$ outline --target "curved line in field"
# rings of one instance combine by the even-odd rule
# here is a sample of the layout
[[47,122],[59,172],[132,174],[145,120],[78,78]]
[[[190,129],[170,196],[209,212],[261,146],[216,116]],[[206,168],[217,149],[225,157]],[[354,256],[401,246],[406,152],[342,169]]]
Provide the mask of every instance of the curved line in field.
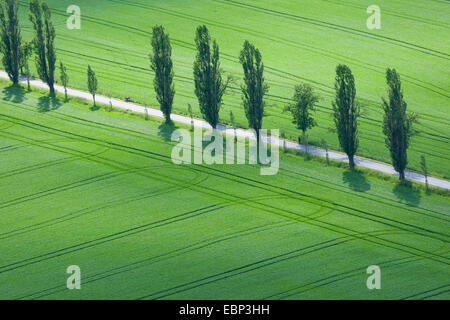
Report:
[[[199,166],[210,171],[218,172],[223,173],[229,178],[229,176],[235,176],[245,180],[269,186],[274,187],[269,184],[265,184],[261,182],[251,179],[238,176],[209,167],[205,166]],[[125,146],[121,146],[121,150],[125,151],[129,153],[135,153],[130,150],[136,150],[139,152],[143,152],[146,154],[150,154],[159,156],[169,160],[169,157],[147,151]],[[298,194],[304,197],[315,199],[321,202],[325,202],[331,204],[332,202],[313,196],[304,195],[300,193]],[[89,141],[101,141],[101,140],[85,137]],[[348,207],[347,209],[351,209],[358,212],[363,212],[363,211],[353,208]],[[66,132],[64,131],[55,129],[51,129],[54,131],[61,132]],[[286,188],[276,187],[280,190],[284,190]],[[230,179],[237,182],[243,183],[244,182],[236,180]],[[286,190],[290,192],[297,193],[296,192],[286,189]],[[76,136],[83,137],[75,134],[69,133]],[[249,184],[250,186],[255,187],[254,185]],[[342,207],[347,207],[342,205],[338,205]],[[116,143],[111,145],[117,145]],[[142,156],[142,154],[136,153]],[[47,127],[45,126],[39,126],[42,127]]]
[[[401,230],[405,230],[412,233],[432,238],[435,238],[434,234],[448,237],[448,235],[409,224],[385,217],[375,215],[365,211],[316,197],[317,196],[308,195],[281,187],[275,186],[255,180],[226,172],[206,166],[197,165],[191,166],[191,170],[197,170],[206,173],[198,168],[209,170],[209,174],[214,175],[243,184],[253,187],[277,193],[284,192],[288,192],[293,194],[305,201],[309,201],[318,202],[340,207],[337,211],[356,217],[390,226]],[[370,242],[380,245],[379,240],[383,242],[383,246],[392,248],[409,253],[417,256],[418,254],[410,251],[410,249],[421,252],[421,254],[429,254],[429,252],[392,241],[386,241],[382,239],[372,239]],[[152,152],[140,149],[109,142],[110,145],[116,148],[118,147],[124,151],[133,154],[149,157],[149,155],[161,157],[167,159],[162,161],[167,161],[169,157]],[[355,234],[353,230],[329,223],[321,222],[321,225],[311,224],[317,227],[323,228],[346,235]],[[279,215],[292,220],[292,217],[288,217],[280,213],[281,209],[273,207],[273,214]],[[448,260],[446,257],[438,257],[434,258],[428,257],[429,259],[448,264],[436,258],[441,258]],[[264,211],[268,211],[268,207],[272,207],[266,204],[263,208],[258,208]],[[83,137],[91,141],[102,141],[98,139]],[[290,214],[299,215],[288,210],[281,210]],[[207,188],[202,187],[200,192],[206,192]],[[405,227],[411,227],[417,229],[415,230],[405,229]],[[426,235],[416,230],[423,230],[428,234]],[[57,132],[64,132],[63,130],[51,129]],[[80,135],[70,133],[73,136],[84,137]],[[220,198],[223,192],[215,196]],[[266,188],[266,187],[273,188],[279,191]],[[298,198],[291,196],[291,198],[301,200]],[[213,193],[217,190],[210,189]],[[358,214],[349,212],[351,211],[359,213]],[[398,224],[400,225],[393,225],[392,222]],[[220,175],[224,173],[225,177]],[[47,127],[41,125],[39,127]],[[251,184],[256,183],[257,185]],[[33,122],[25,121],[31,123]]]
[[[238,238],[239,237],[254,234],[277,228],[284,227],[288,225],[294,224],[294,222],[279,222],[269,225],[249,228],[244,230],[226,234],[222,236],[210,238],[191,244],[185,247],[152,257],[141,260],[128,264],[91,275],[84,278],[83,284],[91,283],[131,271],[135,270],[139,268],[179,256],[197,250],[225,241]],[[22,299],[55,289],[61,289],[63,290],[58,290],[33,298],[34,299],[38,299],[67,289],[62,285],[35,292],[18,298],[16,299]]]
[[[324,187],[333,190],[333,192],[342,192],[347,194],[351,194],[356,197],[372,201],[403,210],[413,212],[420,215],[424,215],[432,218],[439,219],[446,222],[450,222],[450,216],[447,214],[439,212],[429,209],[421,207],[417,207],[418,209],[438,215],[443,217],[437,217],[433,215],[421,212],[410,207],[404,207],[408,205],[399,205],[398,202],[393,199],[378,195],[374,197],[358,192],[353,191],[350,187],[342,186],[332,182],[315,177],[309,176],[305,174],[284,168],[280,168],[280,171],[285,171],[295,175],[308,178],[314,181],[315,184],[320,184]],[[390,202],[390,203],[380,201],[380,199]],[[327,185],[335,186],[336,187],[331,187]],[[296,179],[291,176],[289,177]]]

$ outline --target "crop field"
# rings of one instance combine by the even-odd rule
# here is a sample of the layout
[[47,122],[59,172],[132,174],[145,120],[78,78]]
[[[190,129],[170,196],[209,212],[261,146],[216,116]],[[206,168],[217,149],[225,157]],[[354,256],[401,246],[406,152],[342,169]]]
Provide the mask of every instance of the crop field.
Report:
[[[226,94],[221,114],[222,122],[228,122],[230,109],[235,115],[238,123],[242,128],[247,126],[241,101],[240,86],[243,73],[238,58],[244,40],[249,40],[262,51],[266,80],[270,86],[267,113],[262,127],[283,129],[292,140],[296,140],[299,133],[291,122],[290,115],[282,111],[293,95],[294,85],[304,81],[311,84],[322,97],[316,114],[318,126],[309,133],[310,144],[318,145],[323,137],[333,149],[339,150],[336,134],[329,131],[333,124],[331,113],[331,102],[334,92],[335,67],[341,63],[347,64],[355,74],[358,97],[364,105],[360,126],[360,144],[359,155],[386,162],[390,160],[388,151],[385,147],[381,124],[382,117],[381,97],[386,95],[385,70],[392,66],[401,74],[408,110],[419,114],[418,134],[413,138],[409,153],[409,170],[420,171],[420,156],[425,154],[431,175],[450,179],[448,166],[450,158],[449,137],[450,46],[449,31],[450,5],[448,1],[430,0],[380,0],[382,29],[369,31],[366,26],[367,8],[374,1],[342,0],[197,0],[193,1],[177,0],[95,0],[48,0],[56,27],[57,58],[67,64],[70,77],[70,86],[86,90],[86,65],[91,64],[99,76],[99,89],[101,93],[121,98],[128,96],[135,101],[157,107],[149,61],[151,29],[154,25],[161,24],[169,31],[173,48],[176,93],[173,111],[186,114],[188,103],[192,104],[195,114],[200,117],[194,89],[192,68],[195,54],[194,33],[198,25],[206,24],[221,48],[221,67],[236,80]],[[81,30],[68,30],[66,8],[74,3],[81,7]],[[20,1],[22,33],[27,40],[32,38],[31,24],[28,20],[27,1]]]
[[[287,154],[281,154],[279,174],[275,176],[259,176],[259,166],[191,165],[173,165],[170,156],[174,143],[167,141],[167,127],[155,120],[148,121],[124,115],[90,111],[86,106],[67,104],[34,93],[29,94],[15,88],[2,86],[0,105],[0,299],[404,299],[449,299],[449,198],[424,193],[405,187]],[[82,290],[66,289],[66,268],[77,264],[82,270]],[[366,268],[377,264],[382,270],[381,290],[368,290]]]

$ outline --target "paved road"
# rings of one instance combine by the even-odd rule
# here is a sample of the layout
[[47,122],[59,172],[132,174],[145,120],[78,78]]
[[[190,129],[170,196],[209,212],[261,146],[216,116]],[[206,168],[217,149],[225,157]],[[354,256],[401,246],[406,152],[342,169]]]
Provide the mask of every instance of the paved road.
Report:
[[[163,113],[159,110],[131,103],[116,99],[111,99],[104,96],[96,96],[96,102],[108,105],[111,104],[116,107],[140,113],[145,113],[147,109],[147,113],[151,116],[163,118]],[[359,166],[389,174],[399,176],[392,166],[371,160],[359,157],[355,157],[355,163]],[[263,136],[262,139],[271,143],[278,143],[282,146],[284,142],[287,148],[298,150],[305,151],[305,146],[289,141],[284,141],[280,139],[270,141],[268,137]],[[428,184],[446,189],[450,189],[450,182],[442,179],[428,177]],[[68,89],[68,95],[83,98],[90,101],[93,101],[92,95],[86,92],[72,89]],[[406,171],[405,174],[407,179],[420,182],[425,183],[425,178],[422,174]],[[348,158],[345,154],[334,151],[329,151],[329,158],[340,161],[348,162]],[[171,120],[190,125],[192,120],[188,117],[175,114],[171,114]],[[325,157],[326,153],[324,149],[308,146],[308,152],[318,156]],[[255,139],[253,135],[248,131],[243,129],[236,129],[236,135]],[[48,86],[40,80],[31,80],[30,85],[41,88],[48,89]],[[205,128],[211,128],[208,123],[202,120],[194,119],[194,125]],[[64,94],[64,88],[60,86],[56,85],[55,90]],[[6,72],[0,71],[0,78],[8,79]],[[219,125],[218,129],[223,132],[229,128]],[[21,78],[21,83],[26,83],[25,79]]]

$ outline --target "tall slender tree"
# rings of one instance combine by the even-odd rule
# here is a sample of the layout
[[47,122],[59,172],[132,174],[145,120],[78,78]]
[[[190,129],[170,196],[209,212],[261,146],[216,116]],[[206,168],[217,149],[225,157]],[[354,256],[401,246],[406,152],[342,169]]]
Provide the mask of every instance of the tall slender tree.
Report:
[[18,84],[21,58],[21,34],[19,25],[18,12],[19,5],[17,0],[3,0],[0,4],[0,31],[1,41],[0,45],[1,53],[3,54],[2,63],[10,79],[14,84]]
[[219,47],[215,39],[213,40],[212,51],[210,45],[211,39],[207,27],[204,25],[197,28],[195,41],[197,49],[197,53],[194,64],[194,70],[195,92],[198,99],[200,110],[205,120],[215,129],[219,121],[219,114],[222,103],[222,99],[229,83],[229,77],[224,83],[223,78],[223,71],[220,67],[219,54]]
[[386,145],[390,152],[393,166],[395,170],[399,173],[399,177],[401,181],[405,181],[405,171],[407,164],[407,150],[409,146],[410,138],[414,134],[413,123],[416,122],[416,116],[413,114],[409,114],[406,112],[407,108],[407,104],[404,100],[403,96],[403,92],[401,84],[400,76],[395,69],[387,69],[386,74],[386,78],[388,86],[388,100],[382,98],[383,102],[384,117],[383,122],[383,131],[386,137],[385,140]]
[[60,76],[61,84],[63,85],[65,93],[65,101],[69,100],[68,99],[67,89],[69,81],[69,78],[67,73],[67,69],[61,60],[60,65]]
[[33,43],[36,54],[36,68],[39,76],[42,81],[46,82],[50,90],[50,95],[54,96],[55,91],[54,88],[55,77],[54,76],[56,60],[55,45],[54,47],[55,31],[51,19],[51,13],[48,6],[44,1],[41,5],[38,0],[30,0],[30,20],[32,23],[36,34]]
[[169,37],[162,26],[155,26],[153,29],[152,41],[151,42],[153,50],[153,54],[150,54],[151,68],[155,72],[154,87],[158,101],[160,105],[160,108],[164,115],[167,123],[171,122],[170,118],[175,91],[173,81],[174,76],[172,58],[171,59],[172,50]]
[[93,97],[94,107],[96,106],[96,94],[98,87],[98,81],[95,73],[91,67],[90,65],[88,66],[87,77],[88,89],[90,93],[91,93]]
[[245,41],[239,58],[243,68],[244,74],[244,82],[241,87],[242,93],[242,99],[249,127],[256,131],[257,146],[259,151],[260,143],[260,132],[262,125],[264,114],[265,103],[264,98],[270,87],[265,83],[264,74],[264,66],[260,52],[255,46],[246,41]]
[[356,90],[354,77],[349,67],[345,65],[340,65],[336,68],[335,91],[335,100],[332,104],[334,113],[334,120],[339,141],[341,148],[347,155],[349,159],[349,165],[352,170],[355,166],[354,157],[357,151],[359,145],[358,132],[358,118],[360,114],[360,108],[358,103],[356,100]]

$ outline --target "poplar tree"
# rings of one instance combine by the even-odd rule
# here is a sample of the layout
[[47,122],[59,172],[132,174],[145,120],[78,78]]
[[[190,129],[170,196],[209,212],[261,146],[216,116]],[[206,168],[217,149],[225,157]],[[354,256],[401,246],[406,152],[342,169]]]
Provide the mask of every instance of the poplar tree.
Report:
[[19,84],[19,76],[21,57],[21,33],[19,25],[18,12],[19,5],[17,0],[3,0],[0,4],[0,35],[1,39],[0,48],[2,55],[3,53],[2,63],[11,81],[15,84]]
[[399,179],[404,182],[405,178],[405,170],[408,162],[407,157],[407,151],[411,137],[414,133],[413,127],[413,123],[416,122],[416,116],[413,114],[409,114],[406,112],[407,108],[407,104],[404,100],[400,77],[395,69],[387,69],[386,74],[386,78],[388,86],[388,99],[382,98],[383,102],[384,117],[383,120],[383,131],[385,135],[385,143],[390,152],[393,167],[399,174]]
[[260,143],[260,132],[262,125],[264,114],[265,103],[264,98],[270,87],[265,83],[264,74],[264,65],[262,62],[262,57],[258,49],[247,41],[245,41],[243,48],[240,54],[240,61],[242,65],[244,73],[244,82],[241,87],[242,93],[242,100],[249,126],[251,128],[256,132],[257,146],[259,151]]
[[358,130],[359,105],[356,99],[356,90],[354,77],[349,67],[345,65],[340,65],[336,68],[335,89],[335,101],[332,103],[334,115],[334,120],[339,141],[341,148],[347,155],[349,159],[349,165],[352,170],[355,166],[354,157],[357,151],[359,145]]
[[54,75],[55,71],[56,57],[54,42],[55,36],[55,30],[51,18],[51,13],[48,6],[44,1],[41,5],[38,0],[30,0],[30,20],[36,33],[33,43],[36,55],[36,68],[40,79],[49,85],[50,95],[54,96],[55,91],[54,86],[55,79]]
[[223,71],[220,67],[219,54],[219,47],[215,39],[213,42],[211,51],[211,39],[207,27],[204,25],[197,28],[195,41],[197,52],[194,64],[194,69],[195,93],[198,99],[200,110],[204,119],[215,129],[219,121],[219,114],[222,103],[222,99],[229,83],[229,77],[224,83],[223,78]]
[[96,101],[95,99],[98,85],[98,81],[95,73],[89,64],[87,73],[88,89],[90,93],[91,93],[93,97],[94,107],[96,106]]
[[154,87],[157,99],[160,105],[160,108],[164,115],[167,123],[170,123],[170,118],[175,91],[173,81],[174,76],[172,58],[171,59],[172,50],[169,37],[162,26],[155,26],[153,29],[152,41],[151,42],[153,50],[153,54],[150,54],[151,68],[155,72]]

